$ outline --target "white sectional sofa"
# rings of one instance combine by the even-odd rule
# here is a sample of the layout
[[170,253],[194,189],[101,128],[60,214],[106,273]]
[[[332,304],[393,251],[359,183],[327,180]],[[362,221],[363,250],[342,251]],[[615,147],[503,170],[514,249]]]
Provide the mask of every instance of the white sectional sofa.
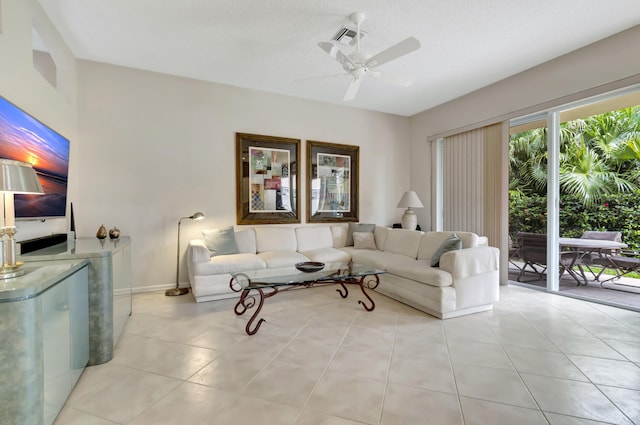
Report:
[[385,270],[376,291],[437,317],[444,319],[492,309],[493,303],[498,300],[499,275],[498,270],[498,248],[479,246],[480,237],[470,232],[455,232],[462,242],[462,249],[446,252],[441,256],[439,267],[431,267],[431,260],[434,254],[452,232],[424,232],[376,227],[373,232],[376,249],[363,249],[353,246],[345,246],[349,229],[346,225],[290,227],[266,226],[236,230],[235,235],[238,253],[212,256],[203,238],[190,241],[187,253],[189,279],[193,294],[197,302],[234,297],[240,295],[229,288],[230,273],[266,268],[285,268],[304,261],[318,261],[327,263],[352,261]]

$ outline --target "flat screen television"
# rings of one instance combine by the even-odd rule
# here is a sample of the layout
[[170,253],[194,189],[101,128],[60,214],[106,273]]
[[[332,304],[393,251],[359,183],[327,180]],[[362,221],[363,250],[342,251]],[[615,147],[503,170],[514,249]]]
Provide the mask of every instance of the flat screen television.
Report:
[[66,216],[66,206],[70,141],[10,102],[0,96],[0,158],[15,160],[30,163],[36,172],[44,191],[44,195],[35,195],[15,194],[15,211],[16,219],[39,219],[61,217]]

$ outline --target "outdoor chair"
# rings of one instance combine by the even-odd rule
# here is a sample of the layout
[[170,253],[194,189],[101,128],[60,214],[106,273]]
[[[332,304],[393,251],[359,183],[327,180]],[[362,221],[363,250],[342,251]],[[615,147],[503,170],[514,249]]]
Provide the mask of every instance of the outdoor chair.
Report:
[[[601,250],[598,255],[588,254],[582,256],[582,263],[594,277],[596,281],[604,270],[610,266],[611,264],[607,257],[620,254],[620,250]],[[580,238],[584,239],[605,240],[618,242],[622,242],[622,233],[618,231],[584,231]],[[598,265],[604,268],[597,274],[591,269],[590,265]]]
[[615,271],[616,275],[610,278],[600,281],[602,283],[618,279],[632,272],[640,272],[640,252],[624,250],[619,254],[623,255],[610,255],[594,260],[594,263],[602,266],[602,269],[595,279],[599,280],[601,276],[606,269],[611,269]]
[[[524,232],[519,232],[516,236],[519,251],[519,255],[524,264],[517,279],[518,282],[527,283],[521,280],[525,273],[528,266],[539,278],[527,281],[529,282],[545,279],[544,275],[547,267],[547,234],[540,234]],[[580,281],[572,267],[579,266],[578,261],[578,257],[579,253],[575,251],[560,251],[560,278],[566,270],[578,283]]]
[[[604,240],[609,241],[622,242],[622,233],[618,231],[584,231],[580,238],[583,239]],[[611,255],[618,254],[620,250],[603,250],[599,253],[606,255]]]
[[520,265],[517,261],[521,261],[520,250],[517,244],[513,242],[513,240],[509,234],[508,244],[509,254],[508,260],[510,264],[512,264],[519,272],[522,269]]
[[517,278],[517,282],[522,282],[522,278],[529,267],[533,273],[537,274],[539,279],[534,280],[544,280],[544,274],[546,270],[547,254],[547,250],[546,235],[522,232],[518,232],[516,236],[518,251],[518,255],[524,263]]

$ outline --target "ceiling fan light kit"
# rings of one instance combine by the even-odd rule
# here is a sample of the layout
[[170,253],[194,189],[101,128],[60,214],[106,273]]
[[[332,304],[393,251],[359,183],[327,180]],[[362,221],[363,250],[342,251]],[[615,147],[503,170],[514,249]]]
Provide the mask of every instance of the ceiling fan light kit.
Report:
[[[341,65],[345,72],[351,79],[344,96],[343,101],[349,101],[355,98],[363,79],[367,76],[378,78],[388,83],[403,87],[407,87],[413,83],[414,78],[386,73],[379,71],[377,67],[414,51],[420,48],[420,43],[415,37],[410,37],[396,44],[377,54],[367,58],[360,53],[360,40],[363,35],[360,27],[365,18],[364,12],[355,12],[348,17],[357,27],[355,34],[347,28],[343,28],[332,38],[332,42],[319,42],[318,46]],[[350,54],[345,53],[336,43],[347,45],[353,45],[355,39],[356,51]]]
[[345,26],[346,27],[341,27],[331,39],[333,41],[340,44],[345,45],[353,46],[361,39],[366,35],[366,32],[361,30],[358,34],[357,29],[350,28]]

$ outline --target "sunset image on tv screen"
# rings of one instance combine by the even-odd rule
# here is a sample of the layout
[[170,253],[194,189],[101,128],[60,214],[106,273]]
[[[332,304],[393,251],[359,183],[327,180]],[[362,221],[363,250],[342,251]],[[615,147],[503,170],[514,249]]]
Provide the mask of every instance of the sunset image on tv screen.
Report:
[[5,99],[0,96],[0,158],[15,160],[30,163],[36,172],[44,191],[44,195],[33,195],[15,194],[15,200],[16,218],[65,217],[68,175],[69,153],[69,140],[65,138]]

